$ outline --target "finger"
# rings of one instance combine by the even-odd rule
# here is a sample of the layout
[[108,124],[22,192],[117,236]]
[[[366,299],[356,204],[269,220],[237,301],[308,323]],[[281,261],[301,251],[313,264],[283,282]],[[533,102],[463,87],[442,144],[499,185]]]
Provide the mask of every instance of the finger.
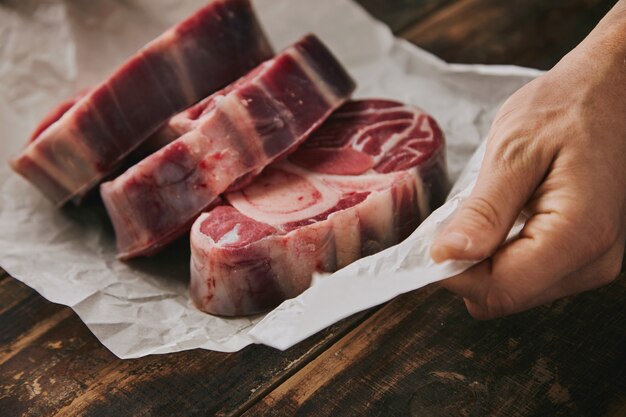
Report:
[[[527,301],[521,311],[549,303],[555,300],[607,285],[613,281],[619,274],[622,268],[624,245],[616,245],[610,252],[591,264],[575,272],[568,275],[551,287],[542,292],[537,296]],[[464,298],[467,310],[474,317],[478,319],[487,319],[499,317],[493,314],[493,308],[489,308],[485,305],[475,302],[468,298]],[[508,311],[502,310],[502,315],[506,315],[514,313],[519,311]]]
[[448,259],[467,260],[481,260],[492,254],[502,243],[520,212],[546,174],[551,163],[553,154],[549,149],[538,149],[538,142],[523,137],[497,143],[495,138],[492,146],[488,146],[476,184],[470,196],[464,202],[450,223],[436,238],[431,250],[431,256],[437,263]]
[[471,314],[476,318],[483,319],[497,317],[525,310],[551,300],[564,292],[558,290],[558,285],[561,280],[599,258],[600,254],[587,253],[581,241],[573,233],[571,225],[554,212],[537,214],[529,219],[517,240],[513,241],[502,247],[491,257],[481,262],[463,273],[442,282],[443,286],[467,299],[466,303]]
[[546,292],[547,302],[604,286],[612,282],[622,271],[624,255],[624,242],[623,240],[615,245],[604,255],[594,262],[566,276],[558,282]]

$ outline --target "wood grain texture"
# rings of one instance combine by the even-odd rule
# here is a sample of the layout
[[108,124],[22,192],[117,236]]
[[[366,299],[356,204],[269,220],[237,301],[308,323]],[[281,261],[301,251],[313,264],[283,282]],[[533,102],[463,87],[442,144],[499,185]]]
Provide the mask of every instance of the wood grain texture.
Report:
[[32,294],[33,294],[33,290],[20,282],[6,275],[5,274],[4,279],[0,280],[0,316],[8,310]]
[[46,301],[34,291],[18,281],[11,278],[0,285],[1,299],[7,303],[1,307],[0,324],[0,363],[5,362],[7,355],[13,355],[18,346],[23,346],[22,339],[30,340],[45,329],[45,325],[49,326],[62,310],[67,308]]
[[426,19],[434,13],[446,6],[454,4],[456,0],[357,0],[370,14],[387,24],[394,33],[399,33],[413,25],[417,24],[421,21]]
[[616,1],[612,0],[513,0],[509,1],[493,0],[466,0],[456,2],[431,14],[425,19],[400,33],[403,37],[451,62],[496,64],[514,64],[545,69],[550,68],[585,37]]
[[[83,415],[101,416],[116,415],[148,416],[159,415],[225,415],[246,409],[334,342],[371,313],[365,312],[346,319],[285,353],[261,346],[251,346],[236,354],[228,354],[199,350],[167,355],[156,355],[134,360],[122,361],[105,349],[70,309],[47,302],[28,288],[22,299],[0,315],[0,333],[3,349],[0,353],[0,416]],[[10,279],[19,288],[24,285]]]
[[424,299],[421,291],[405,295],[388,304],[285,382],[248,412],[248,416],[279,415],[336,416],[346,415],[417,416],[522,416],[535,415],[558,416],[606,416],[612,408],[620,410],[626,402],[626,308],[626,276],[622,276],[613,285],[507,318],[484,322],[475,321],[467,313],[461,300],[442,289]]

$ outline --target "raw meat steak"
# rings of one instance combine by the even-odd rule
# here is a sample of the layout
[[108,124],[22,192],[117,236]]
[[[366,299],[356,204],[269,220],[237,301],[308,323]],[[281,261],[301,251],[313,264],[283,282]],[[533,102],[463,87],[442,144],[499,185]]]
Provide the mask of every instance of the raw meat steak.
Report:
[[232,81],[272,55],[272,51],[258,23],[248,0],[216,0],[145,46],[103,83],[75,100],[63,103],[42,122],[35,132],[36,136],[18,157],[11,161],[13,169],[39,188],[46,196],[59,206],[72,198],[76,202],[115,168],[120,161],[160,127],[168,118]]
[[372,254],[397,243],[407,237],[430,211],[442,202],[448,188],[443,134],[434,119],[420,110],[387,100],[363,100],[348,103],[335,112],[288,160],[271,165],[247,187],[225,195],[228,205],[221,205],[200,216],[193,225],[191,233],[191,296],[196,306],[209,313],[231,316],[257,313],[272,308],[284,300],[296,296],[308,287],[314,271],[334,271],[364,256]]
[[188,230],[197,216],[214,202],[221,193],[245,185],[269,163],[293,150],[338,107],[347,99],[354,88],[353,81],[321,42],[314,35],[309,35],[222,91],[210,96],[175,119],[181,121],[182,127],[175,133],[182,136],[146,158],[116,179],[101,186],[101,193],[116,232],[119,255],[121,259],[150,254]]

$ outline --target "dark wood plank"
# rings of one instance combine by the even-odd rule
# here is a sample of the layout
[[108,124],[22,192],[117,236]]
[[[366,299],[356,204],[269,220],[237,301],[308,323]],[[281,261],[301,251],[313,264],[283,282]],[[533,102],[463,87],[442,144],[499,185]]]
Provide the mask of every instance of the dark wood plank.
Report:
[[389,0],[357,0],[357,2],[367,10],[371,14],[388,25],[393,32],[396,33],[403,31],[412,25],[425,19],[445,6],[453,4],[456,0],[393,0],[392,4]]
[[34,293],[34,291],[19,281],[10,277],[7,275],[4,279],[0,280],[0,316],[6,311],[25,299],[25,298]]
[[[10,342],[0,357],[0,408],[2,416],[33,415],[90,415],[97,416],[120,415],[146,416],[159,415],[223,415],[245,410],[337,340],[370,314],[365,312],[346,319],[285,353],[261,346],[251,346],[238,353],[228,354],[199,350],[167,355],[156,355],[134,360],[122,361],[107,351],[70,309],[52,304],[33,294],[43,306],[37,307],[30,301],[19,304],[0,316],[0,323],[7,327],[9,321],[20,323],[18,327],[27,329],[23,334],[15,336],[16,330],[7,338]],[[55,311],[49,317],[41,317],[35,322],[20,319],[29,309]]]
[[93,337],[80,320],[67,309],[71,313],[47,331],[41,334],[0,366],[0,408],[5,416],[35,416],[52,415],[59,408],[68,404],[89,387],[98,382],[97,378],[104,369],[113,368],[117,364],[113,355],[109,352]]
[[468,315],[461,300],[441,289],[424,299],[420,290],[400,297],[384,307],[271,393],[245,415],[284,415],[337,416],[341,415],[428,416],[521,416],[534,415],[557,416],[606,416],[626,406],[626,311],[626,274],[611,286],[557,302],[551,305],[499,320],[479,322]]
[[0,316],[5,312],[33,293],[31,289],[17,280],[7,275],[0,280]]
[[615,0],[513,0],[509,1],[491,0],[466,0],[456,2],[431,14],[425,19],[416,23],[410,28],[400,33],[403,37],[451,62],[495,64],[513,64],[548,69],[585,37],[615,2]]
[[48,302],[34,291],[18,281],[11,278],[0,285],[2,293],[1,298],[7,301],[7,305],[1,307],[0,322],[0,364],[3,363],[29,343],[51,328],[70,314],[71,310],[59,305]]

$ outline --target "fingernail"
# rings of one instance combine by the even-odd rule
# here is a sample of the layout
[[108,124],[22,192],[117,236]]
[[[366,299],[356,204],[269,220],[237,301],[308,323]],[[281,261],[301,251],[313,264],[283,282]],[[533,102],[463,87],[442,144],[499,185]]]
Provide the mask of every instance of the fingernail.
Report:
[[445,246],[451,249],[462,251],[466,251],[471,245],[470,239],[464,234],[457,232],[451,232],[440,237],[437,242],[437,246]]

